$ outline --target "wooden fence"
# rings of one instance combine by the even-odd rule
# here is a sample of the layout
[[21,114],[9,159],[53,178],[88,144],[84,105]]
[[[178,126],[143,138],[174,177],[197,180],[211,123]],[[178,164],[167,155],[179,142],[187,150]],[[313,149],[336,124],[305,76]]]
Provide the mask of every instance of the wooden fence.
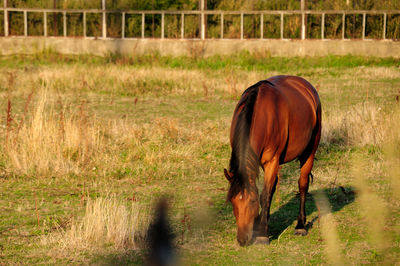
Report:
[[14,22],[9,19],[9,12],[23,13],[23,36],[27,37],[30,36],[28,29],[28,13],[43,13],[43,36],[48,37],[48,14],[61,13],[63,18],[62,20],[63,30],[62,36],[68,37],[68,31],[67,14],[83,14],[82,25],[83,33],[81,37],[88,38],[92,37],[87,35],[87,14],[101,14],[102,18],[100,38],[106,39],[111,37],[107,35],[107,16],[110,14],[119,14],[121,17],[121,32],[120,39],[127,39],[126,32],[126,15],[137,15],[141,16],[141,24],[136,26],[141,27],[141,35],[135,38],[145,38],[145,28],[146,26],[145,15],[161,15],[161,28],[159,36],[154,36],[162,39],[166,38],[165,33],[165,15],[174,15],[180,17],[180,38],[185,39],[185,16],[192,15],[198,16],[199,20],[198,35],[197,39],[207,39],[205,23],[207,15],[219,15],[220,19],[220,28],[219,39],[227,39],[224,33],[224,17],[232,15],[236,16],[240,16],[240,37],[237,39],[246,39],[244,29],[244,16],[250,15],[258,17],[257,21],[259,21],[257,26],[259,33],[260,39],[266,39],[264,36],[264,16],[269,15],[280,17],[280,39],[289,39],[284,37],[285,21],[285,16],[290,16],[294,15],[301,16],[301,36],[297,39],[307,39],[305,32],[307,25],[307,16],[316,16],[320,17],[320,39],[327,39],[325,32],[326,28],[325,19],[327,15],[338,15],[342,17],[341,28],[341,39],[345,39],[346,23],[346,16],[357,15],[362,16],[362,29],[361,40],[367,39],[366,33],[367,23],[367,16],[377,16],[381,17],[381,35],[373,38],[387,40],[388,15],[395,16],[400,15],[400,10],[368,11],[327,10],[323,11],[304,10],[282,11],[218,11],[214,10],[178,11],[164,11],[156,10],[148,11],[126,10],[86,9],[53,9],[31,8],[0,8],[0,12],[4,13],[4,36],[10,36],[9,31],[9,26]]

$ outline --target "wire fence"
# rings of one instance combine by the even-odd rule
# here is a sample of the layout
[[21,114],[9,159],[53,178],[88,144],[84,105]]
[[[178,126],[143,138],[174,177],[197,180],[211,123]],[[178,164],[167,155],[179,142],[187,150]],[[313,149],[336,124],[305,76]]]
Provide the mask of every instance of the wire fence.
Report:
[[105,39],[111,38],[130,39],[144,38],[203,39],[344,39],[357,39],[400,40],[400,10],[369,11],[326,10],[322,11],[305,10],[281,11],[227,11],[207,10],[175,11],[153,10],[149,11],[127,10],[83,9],[53,9],[31,8],[0,8],[0,36],[40,36],[49,37],[53,36],[66,37],[100,38]]

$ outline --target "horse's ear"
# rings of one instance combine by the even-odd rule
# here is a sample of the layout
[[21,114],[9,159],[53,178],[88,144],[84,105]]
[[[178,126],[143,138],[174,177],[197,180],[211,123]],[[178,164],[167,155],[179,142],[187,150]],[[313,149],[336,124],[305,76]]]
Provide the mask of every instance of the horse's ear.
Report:
[[227,180],[231,183],[232,183],[233,179],[233,174],[229,172],[225,167],[224,169],[224,173]]

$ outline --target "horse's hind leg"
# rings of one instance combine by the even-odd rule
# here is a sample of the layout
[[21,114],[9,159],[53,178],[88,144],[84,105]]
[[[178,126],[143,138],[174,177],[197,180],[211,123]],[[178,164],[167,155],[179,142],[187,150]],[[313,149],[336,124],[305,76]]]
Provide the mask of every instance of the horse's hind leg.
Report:
[[309,177],[311,173],[311,170],[313,166],[314,156],[314,154],[311,154],[307,159],[303,161],[303,160],[300,161],[301,165],[301,170],[300,177],[298,182],[300,194],[300,206],[298,219],[296,228],[295,229],[295,234],[298,235],[306,235],[307,233],[306,228],[305,230],[306,217],[305,208],[306,196],[308,191],[309,185]]
[[312,137],[312,140],[306,150],[300,158],[300,166],[301,168],[299,181],[298,182],[300,194],[300,206],[298,220],[297,225],[295,229],[295,235],[306,235],[307,233],[306,228],[305,230],[306,216],[305,208],[306,196],[308,191],[309,185],[309,181],[313,164],[315,158],[315,154],[319,144],[321,133],[321,128],[318,124],[317,127]]

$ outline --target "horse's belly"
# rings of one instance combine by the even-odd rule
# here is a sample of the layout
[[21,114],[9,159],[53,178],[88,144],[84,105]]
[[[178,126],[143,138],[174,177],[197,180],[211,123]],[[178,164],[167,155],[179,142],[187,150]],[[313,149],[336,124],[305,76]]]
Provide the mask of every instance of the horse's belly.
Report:
[[304,145],[302,142],[303,145],[294,145],[288,146],[288,148],[285,154],[285,156],[282,162],[280,163],[286,163],[291,161],[295,159],[301,155],[305,150],[305,149],[307,146],[307,144]]
[[304,153],[307,147],[311,140],[313,129],[315,126],[312,121],[306,121],[300,124],[300,126],[297,126],[296,130],[292,130],[289,126],[289,131],[287,147],[284,153],[284,157],[282,163],[290,162],[298,157]]

